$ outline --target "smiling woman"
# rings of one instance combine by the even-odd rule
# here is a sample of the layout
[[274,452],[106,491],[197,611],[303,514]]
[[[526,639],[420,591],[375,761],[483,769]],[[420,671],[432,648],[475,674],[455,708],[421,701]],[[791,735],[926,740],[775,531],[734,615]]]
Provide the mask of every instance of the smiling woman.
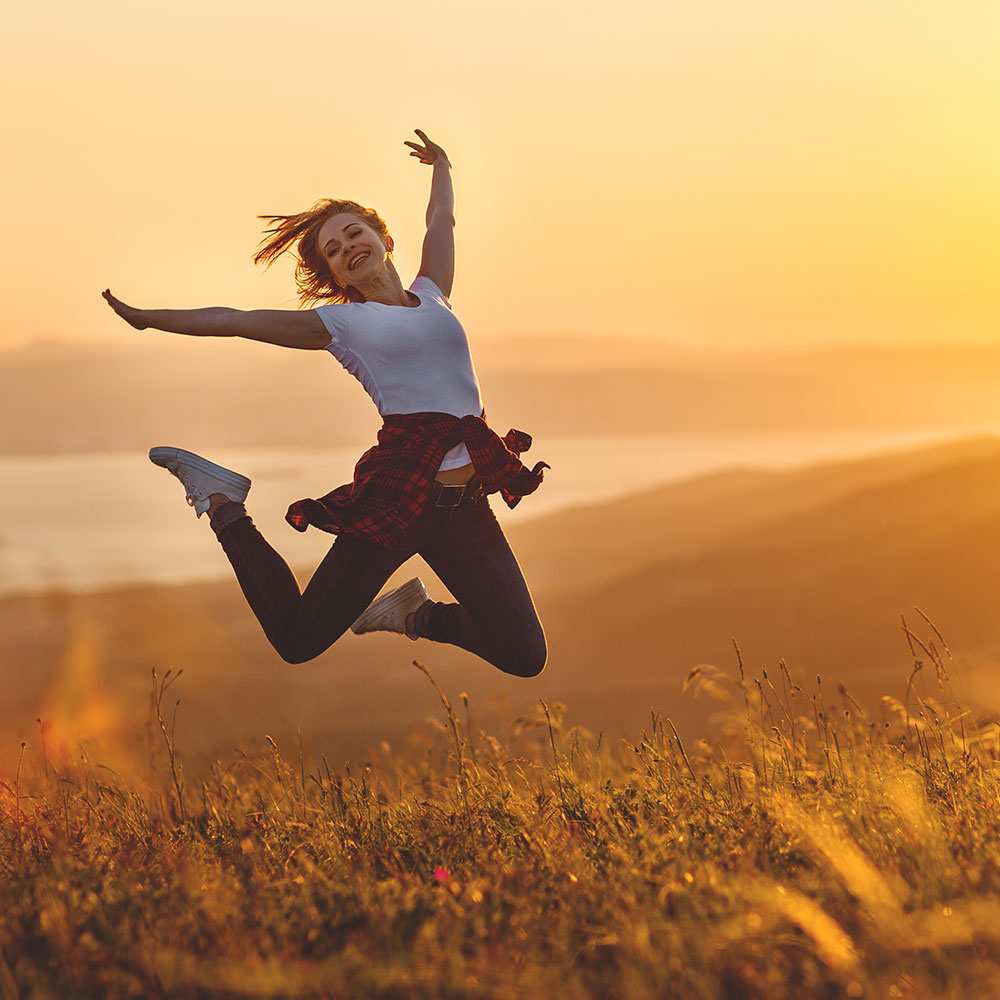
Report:
[[[502,439],[487,426],[466,334],[449,303],[454,271],[452,168],[444,151],[418,130],[419,142],[407,142],[413,156],[434,168],[420,266],[416,279],[405,289],[392,260],[393,240],[379,214],[352,201],[325,200],[296,215],[262,217],[272,224],[255,259],[266,266],[286,251],[296,255],[296,278],[303,304],[319,304],[309,311],[211,309],[146,310],[130,307],[106,290],[103,297],[132,327],[200,336],[236,336],[291,348],[328,351],[363,384],[384,419],[377,443],[357,463],[354,480],[320,498],[293,502],[285,517],[300,532],[311,525],[338,537],[302,593],[288,565],[255,528],[244,506],[252,482],[246,477],[177,447],[153,447],[149,458],[179,478],[199,518],[205,512],[271,645],[289,662],[303,662],[321,654],[350,627],[356,633],[386,631],[461,646],[508,673],[534,677],[544,666],[547,645],[528,588],[486,497],[498,491],[510,508],[540,485],[545,462],[527,469],[518,458],[532,443],[525,433],[512,430]],[[431,601],[418,578],[372,601],[396,568],[419,552],[457,600],[452,604]]]

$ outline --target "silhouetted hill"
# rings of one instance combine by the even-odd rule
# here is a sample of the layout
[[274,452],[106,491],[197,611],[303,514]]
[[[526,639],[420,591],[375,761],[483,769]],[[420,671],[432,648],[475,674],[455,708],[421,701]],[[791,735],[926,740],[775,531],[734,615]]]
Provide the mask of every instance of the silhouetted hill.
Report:
[[[989,348],[898,351],[736,352],[682,351],[649,342],[566,337],[474,342],[488,416],[497,427],[527,427],[534,435],[658,432],[1000,426],[1000,350]],[[159,440],[197,441],[203,447],[274,445],[356,445],[370,442],[378,426],[377,414],[359,386],[326,353],[289,351],[247,342],[138,334],[135,343],[86,347],[48,344],[0,353],[0,453],[19,454],[144,448]]]
[[[969,697],[989,710],[1000,709],[1000,681],[994,682],[994,658],[1000,655],[1000,440],[982,439],[868,460],[776,473],[736,470],[523,524],[510,532],[545,623],[550,643],[550,665],[535,681],[508,678],[460,650],[388,636],[347,636],[313,663],[290,668],[269,649],[233,581],[186,587],[137,587],[101,594],[13,598],[0,602],[0,654],[6,666],[4,713],[16,736],[40,714],[51,722],[69,716],[105,740],[117,734],[136,742],[153,669],[185,669],[178,737],[187,749],[217,750],[262,733],[301,730],[336,756],[384,738],[397,739],[412,723],[436,712],[435,695],[410,662],[417,655],[451,694],[468,691],[474,710],[485,711],[494,695],[523,711],[541,697],[570,704],[572,720],[596,729],[636,731],[654,706],[670,715],[687,736],[700,732],[715,706],[679,693],[688,670],[702,662],[735,671],[731,637],[738,638],[748,669],[775,668],[781,658],[809,685],[818,673],[830,687],[838,679],[874,707],[883,692],[901,696],[913,662],[897,625],[903,613],[920,634],[930,631],[912,610],[916,604],[932,617],[957,652]],[[440,584],[427,574],[431,596],[445,597]],[[410,564],[399,578],[422,570]],[[921,688],[933,694],[933,676]]]
[[[982,441],[953,453],[943,448],[890,462],[873,462],[774,475],[769,492],[756,483],[737,485],[713,507],[703,507],[686,542],[667,547],[651,544],[641,558],[634,544],[620,572],[612,568],[575,593],[556,596],[547,610],[547,622],[557,635],[572,629],[583,606],[603,623],[575,653],[575,672],[591,689],[589,700],[611,703],[623,677],[655,703],[655,693],[675,683],[693,664],[707,662],[730,668],[735,662],[731,638],[738,639],[746,663],[754,668],[775,667],[781,658],[807,678],[841,680],[872,705],[883,692],[897,694],[912,662],[898,626],[904,613],[919,634],[931,633],[914,608],[925,610],[957,650],[989,660],[1000,652],[1000,445]],[[999,687],[986,672],[967,677],[971,693],[991,709],[1000,709]],[[705,531],[705,516],[717,516],[717,531]],[[771,508],[745,506],[765,499],[770,491]],[[671,507],[669,491],[661,494],[667,517]]]

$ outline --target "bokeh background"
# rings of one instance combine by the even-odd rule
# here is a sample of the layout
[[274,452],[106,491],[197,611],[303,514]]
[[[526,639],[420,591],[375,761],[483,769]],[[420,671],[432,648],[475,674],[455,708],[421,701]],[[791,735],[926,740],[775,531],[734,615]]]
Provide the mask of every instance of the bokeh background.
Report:
[[[225,753],[240,742],[301,730],[313,751],[346,756],[400,735],[438,709],[434,693],[410,663],[418,655],[450,693],[467,691],[476,712],[504,699],[512,712],[531,712],[540,697],[569,704],[571,723],[634,734],[655,706],[693,738],[710,731],[713,708],[681,691],[698,663],[735,670],[735,637],[750,671],[786,660],[794,677],[840,679],[876,714],[885,692],[901,697],[914,661],[899,616],[941,643],[916,606],[947,636],[966,695],[986,720],[1000,711],[1000,636],[995,607],[1000,585],[1000,342],[998,332],[1000,9],[993,2],[650,2],[349,4],[57,2],[6,10],[0,48],[5,195],[0,267],[0,652],[5,668],[0,765],[8,770],[40,717],[67,754],[84,739],[120,763],[142,756],[151,671],[184,670],[177,742],[186,755]],[[287,502],[340,484],[378,425],[362,390],[326,355],[131,331],[100,300],[105,286],[136,306],[297,307],[290,263],[252,267],[262,214],[299,211],[320,197],[350,197],[378,208],[391,225],[404,281],[417,269],[430,171],[407,155],[414,127],[443,144],[455,165],[458,265],[453,302],[470,335],[491,423],[526,428],[552,469],[542,491],[504,519],[549,632],[550,664],[537,681],[511,680],[461,652],[384,637],[346,638],[312,664],[290,669],[265,644],[214,541],[144,452],[155,443],[187,446],[252,475],[254,518],[306,580],[330,539],[295,535],[281,520]],[[935,695],[928,670],[912,690]]]

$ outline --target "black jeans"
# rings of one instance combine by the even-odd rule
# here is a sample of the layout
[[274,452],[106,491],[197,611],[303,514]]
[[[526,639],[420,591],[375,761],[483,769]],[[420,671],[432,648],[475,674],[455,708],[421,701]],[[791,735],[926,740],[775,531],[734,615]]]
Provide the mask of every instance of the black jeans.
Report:
[[415,631],[424,638],[465,648],[505,672],[527,678],[541,672],[547,655],[544,633],[517,561],[486,498],[456,507],[437,507],[430,503],[415,524],[390,548],[347,535],[339,535],[302,593],[287,563],[264,539],[240,505],[227,504],[217,510],[212,524],[237,576],[244,595],[273,647],[286,662],[301,663],[316,657],[336,641],[364,611],[394,571],[413,554],[420,554],[459,603],[427,602],[416,616]]

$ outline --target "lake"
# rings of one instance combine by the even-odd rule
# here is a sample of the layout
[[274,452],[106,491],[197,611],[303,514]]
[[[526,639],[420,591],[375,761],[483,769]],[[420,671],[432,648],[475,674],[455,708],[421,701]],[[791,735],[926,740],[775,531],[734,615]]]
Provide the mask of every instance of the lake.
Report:
[[[199,524],[185,502],[180,484],[140,452],[38,457],[0,457],[0,595],[57,588],[88,590],[143,581],[173,583],[226,577],[232,572],[204,517]],[[885,432],[706,434],[547,438],[523,457],[529,466],[541,458],[553,465],[541,489],[511,512],[499,500],[493,505],[502,523],[511,524],[575,506],[609,500],[660,484],[737,466],[776,469],[915,447],[977,434],[996,433],[996,428],[967,427]],[[257,525],[293,566],[312,567],[322,558],[332,538],[313,529],[302,535],[285,524],[284,513],[291,500],[322,494],[348,480],[363,447],[344,449],[223,449],[208,456],[253,478],[248,507]]]

